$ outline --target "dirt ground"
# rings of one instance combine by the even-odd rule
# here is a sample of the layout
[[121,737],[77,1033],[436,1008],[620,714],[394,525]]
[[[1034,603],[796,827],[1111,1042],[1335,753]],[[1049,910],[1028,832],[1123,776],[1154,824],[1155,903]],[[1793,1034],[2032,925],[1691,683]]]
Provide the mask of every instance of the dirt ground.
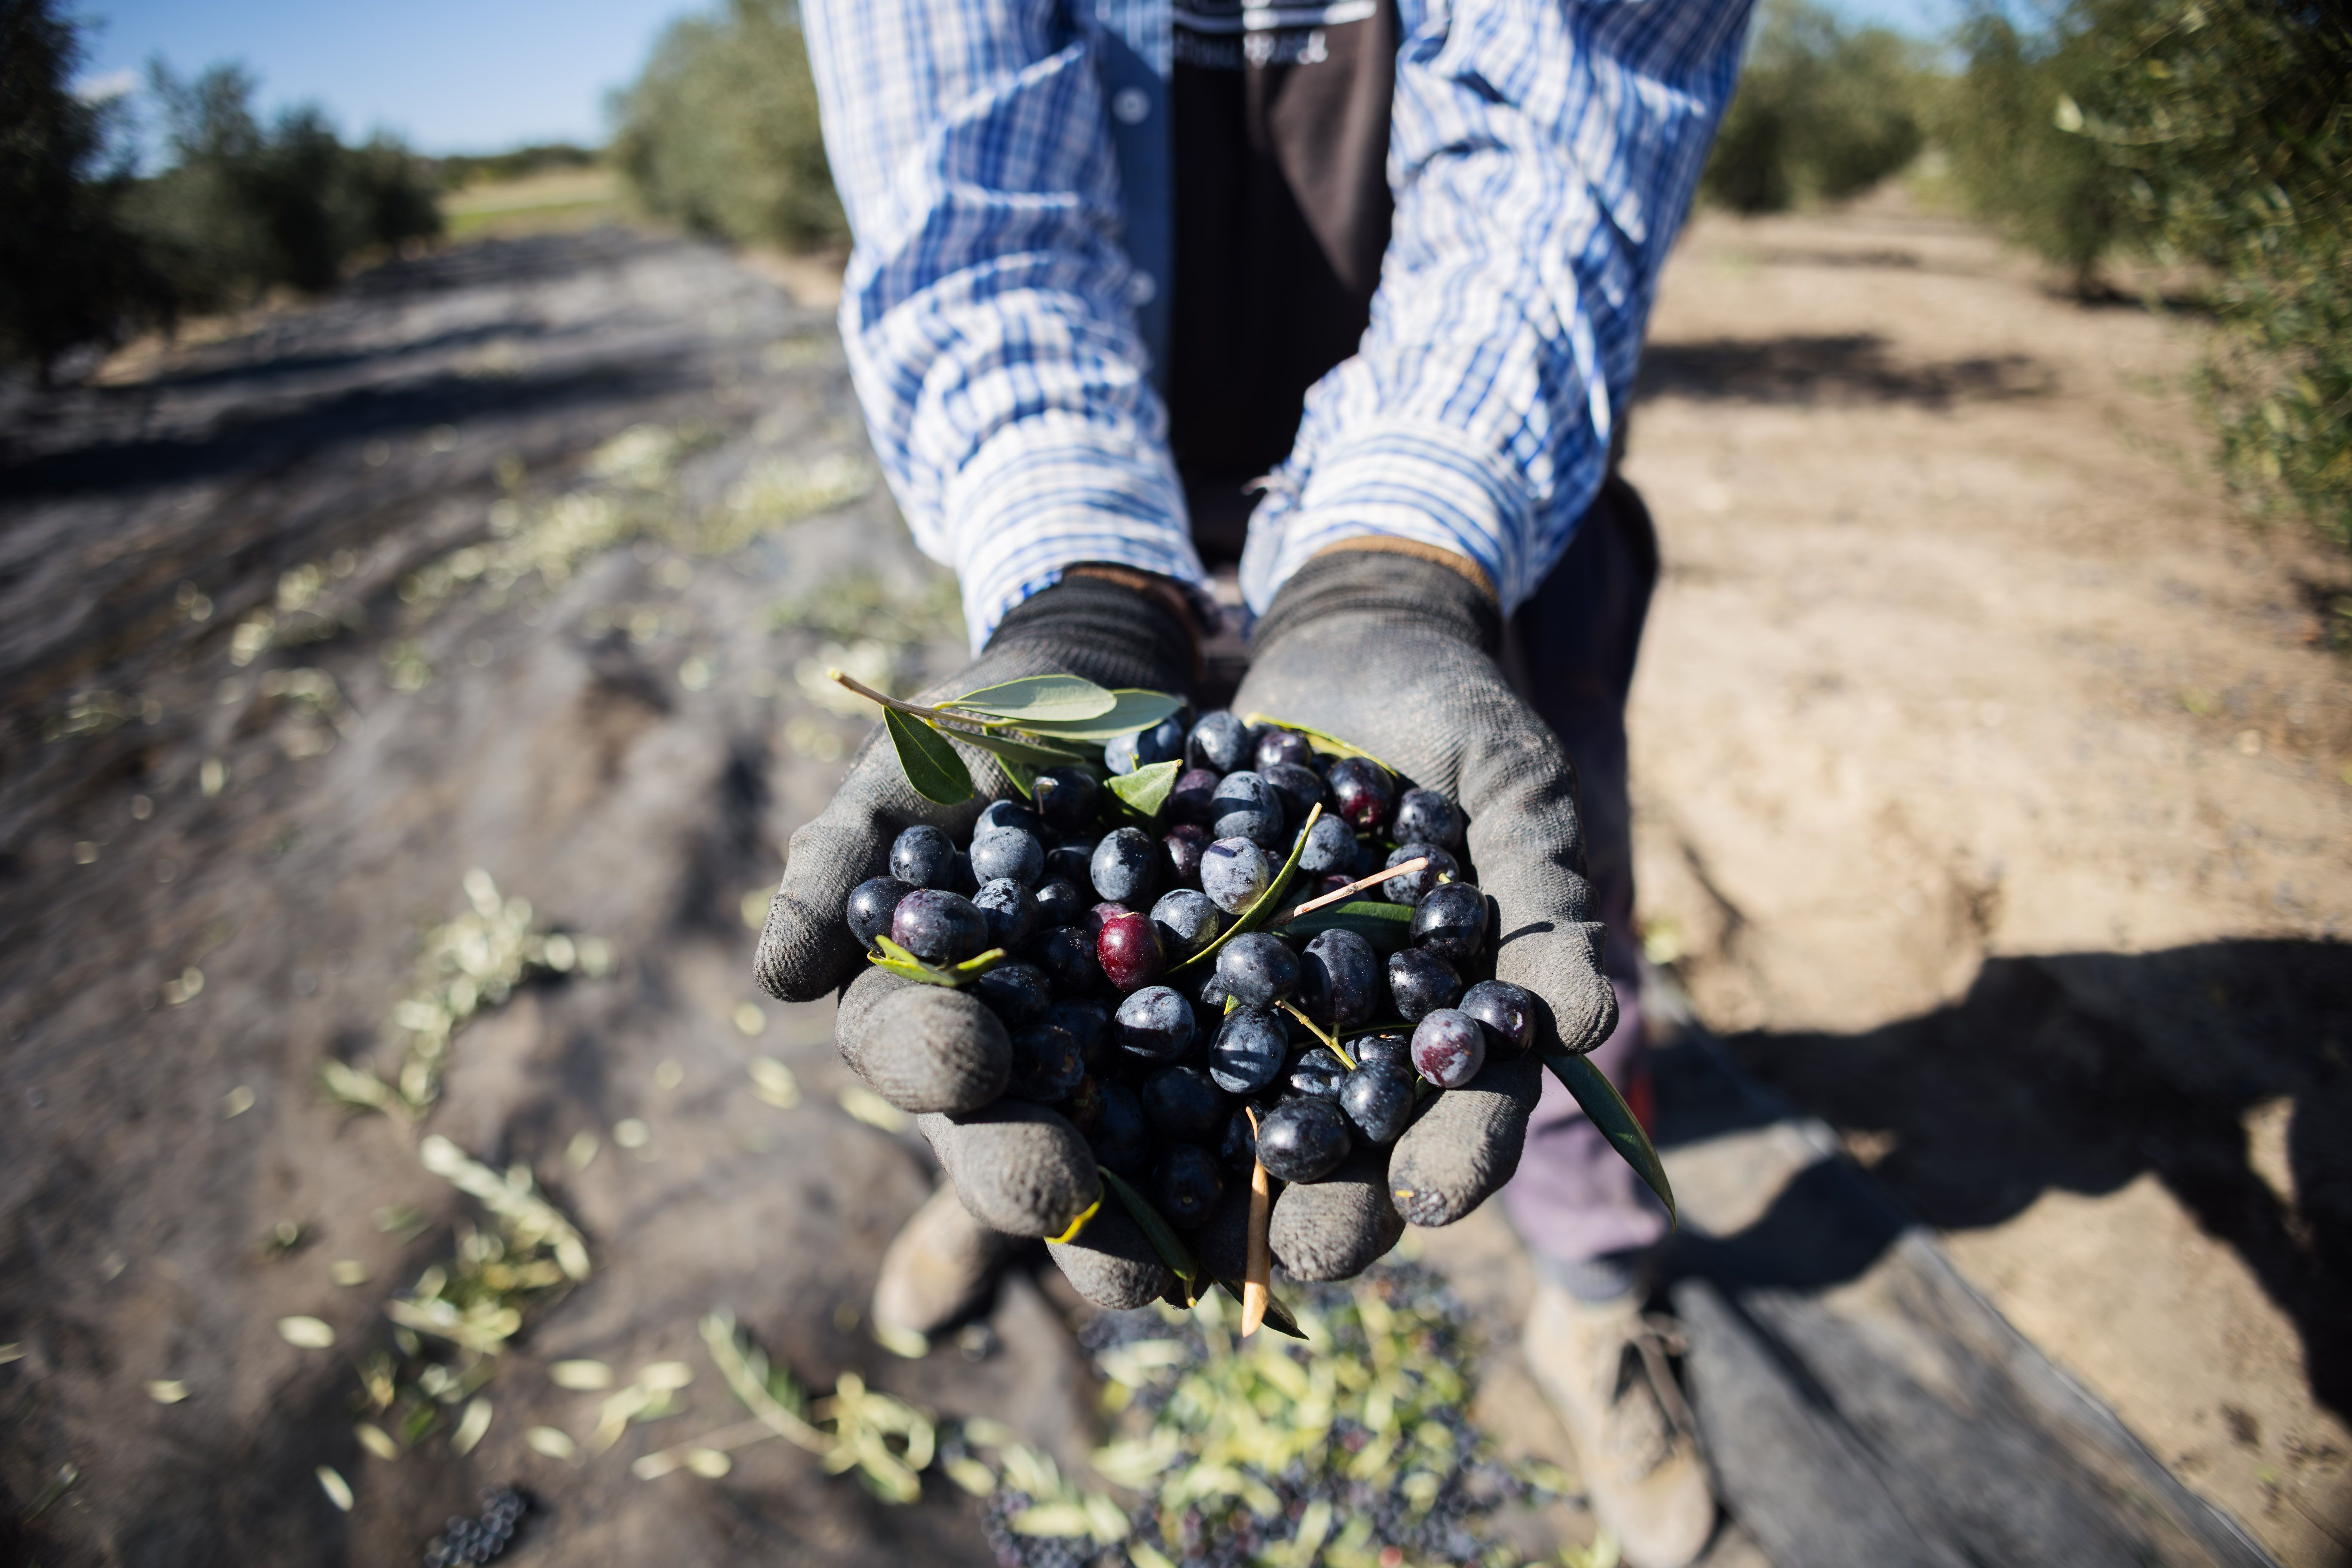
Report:
[[1984,237],[1887,200],[1833,217],[1699,221],[1665,277],[1627,464],[1654,509],[1664,562],[1632,712],[1639,887],[1648,943],[1752,1068],[1839,1129],[1849,1151],[1944,1236],[1950,1257],[2022,1331],[2096,1393],[2185,1480],[2231,1511],[2288,1563],[2352,1562],[2352,670],[2326,647],[2321,608],[2352,574],[2343,559],[2239,521],[2211,479],[2189,395],[2198,323],[2069,302]]
[[[597,1399],[547,1381],[559,1360],[704,1364],[696,1321],[723,1305],[820,1390],[850,1369],[944,1414],[992,1415],[1075,1462],[1095,1400],[1050,1279],[1015,1275],[980,1334],[913,1363],[882,1352],[856,1321],[881,1247],[931,1180],[918,1143],[845,1110],[825,1009],[781,1009],[752,993],[744,906],[775,880],[783,837],[823,802],[864,721],[816,700],[810,662],[942,674],[961,658],[961,627],[872,477],[828,315],[712,248],[602,230],[498,241],[379,270],[319,307],[275,312],[47,398],[0,393],[0,1258],[1,1552],[48,1563],[404,1563],[482,1480],[520,1475],[552,1506],[520,1562],[985,1562],[975,1518],[948,1488],[888,1509],[780,1446],[744,1451],[728,1479],[632,1480],[621,1461],[735,1418],[709,1373],[607,1457],[551,1459],[525,1432],[593,1426]],[[1831,1122],[2014,1321],[2290,1564],[2352,1562],[2345,1273],[2352,1207],[2351,969],[2343,960],[2352,707],[2315,617],[2345,565],[2239,523],[2207,479],[2181,376],[2190,333],[2137,310],[2068,305],[1979,236],[1885,206],[1826,218],[1701,224],[1670,268],[1631,449],[1666,557],[1633,714],[1647,944],[1750,1067]],[[467,1205],[418,1163],[418,1130],[531,1175],[585,1233],[594,1269],[510,1348],[480,1447],[372,1458],[352,1434],[352,1369],[390,1296],[449,1252]],[[472,867],[562,931],[610,943],[614,969],[532,983],[458,1036],[442,1099],[421,1130],[325,1098],[324,1060],[397,1072],[420,933],[466,910]],[[1498,1345],[1480,1407],[1515,1451],[1565,1458],[1503,1343],[1528,1274],[1498,1218],[1484,1212],[1427,1247],[1487,1314]],[[761,1055],[795,1075],[796,1108],[755,1092]],[[312,1477],[323,1462],[352,1479],[356,1508],[337,1512]],[[286,1342],[286,1314],[329,1323],[331,1352]],[[1536,1541],[1582,1540],[1590,1521],[1561,1510]],[[1760,1562],[1733,1530],[1715,1562]]]

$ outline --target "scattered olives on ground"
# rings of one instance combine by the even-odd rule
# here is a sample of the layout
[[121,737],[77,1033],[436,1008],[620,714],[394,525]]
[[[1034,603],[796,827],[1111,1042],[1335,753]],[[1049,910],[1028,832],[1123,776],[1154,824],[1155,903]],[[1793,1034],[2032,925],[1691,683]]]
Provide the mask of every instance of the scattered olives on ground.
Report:
[[[1538,1033],[1539,1008],[1526,990],[1493,978],[1492,912],[1467,863],[1467,818],[1454,801],[1305,732],[1216,711],[1111,741],[1101,769],[1058,765],[1033,779],[1028,800],[989,805],[964,845],[928,824],[905,828],[877,875],[851,892],[842,915],[853,936],[878,957],[883,937],[940,970],[1003,950],[985,973],[956,976],[1004,1025],[1013,1058],[1008,1097],[1055,1108],[1078,1128],[1100,1165],[1131,1181],[1171,1225],[1198,1226],[1259,1161],[1277,1182],[1322,1181],[1358,1147],[1391,1144],[1435,1095],[1473,1081],[1488,1060],[1526,1051]],[[1156,767],[1162,805],[1148,817],[1106,781]],[[1330,910],[1273,924],[1300,904],[1363,879],[1375,879]]]

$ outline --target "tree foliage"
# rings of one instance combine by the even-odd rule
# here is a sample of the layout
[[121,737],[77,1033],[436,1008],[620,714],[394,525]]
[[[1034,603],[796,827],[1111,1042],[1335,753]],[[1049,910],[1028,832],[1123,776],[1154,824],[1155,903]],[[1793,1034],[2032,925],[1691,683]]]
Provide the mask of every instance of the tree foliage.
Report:
[[2203,377],[2231,474],[2252,489],[2288,499],[2338,543],[2352,543],[2352,23],[2329,0],[2068,0],[2057,14],[2024,27],[1999,10],[1979,10],[1962,35],[1968,60],[1942,129],[1962,183],[1979,208],[2096,290],[2100,260],[2119,248],[2200,268],[2224,331]]
[[1843,200],[1866,190],[1909,163],[1924,144],[1918,106],[1927,72],[1918,44],[1884,27],[1852,29],[1812,0],[1768,0],[1759,12],[1738,91],[1723,120],[1701,186],[1702,198],[1743,213],[1781,211],[1802,202]]
[[45,372],[58,354],[76,344],[106,334],[125,302],[151,302],[158,288],[118,220],[116,206],[132,177],[112,104],[86,102],[69,89],[83,54],[73,25],[57,15],[47,0],[0,0],[0,361],[29,362]]
[[434,182],[402,146],[385,138],[347,146],[316,106],[297,106],[265,126],[252,108],[255,80],[236,66],[218,66],[186,82],[159,64],[151,72],[153,95],[163,108],[172,167],[137,188],[129,205],[138,228],[159,257],[183,308],[207,309],[240,304],[276,285],[315,293],[332,287],[349,258],[372,247],[391,247],[440,232]]
[[439,232],[435,186],[423,164],[389,138],[347,145],[316,107],[295,107],[265,124],[252,107],[256,83],[242,68],[223,65],[184,82],[159,64],[152,71],[152,91],[162,110],[165,166],[152,177],[137,175],[119,102],[89,103],[70,88],[82,56],[78,25],[52,0],[0,0],[0,362],[31,363],[44,374],[65,351],[192,311],[244,306],[276,286],[313,292],[331,288],[354,257]]
[[831,181],[821,134],[815,92],[796,6],[788,0],[731,0],[723,14],[684,18],[668,27],[638,80],[620,96],[614,160],[646,207],[702,232],[794,249],[817,248],[846,240],[846,224]]

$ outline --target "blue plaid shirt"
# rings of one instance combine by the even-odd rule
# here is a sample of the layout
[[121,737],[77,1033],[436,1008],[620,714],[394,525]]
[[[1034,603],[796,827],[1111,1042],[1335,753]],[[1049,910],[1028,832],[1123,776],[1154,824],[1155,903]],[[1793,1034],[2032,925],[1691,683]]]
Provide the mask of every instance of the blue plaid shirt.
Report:
[[[855,234],[840,321],[873,443],[919,545],[958,572],[976,649],[1008,609],[1078,562],[1111,562],[1203,585],[1152,370],[1163,359],[1171,253],[1168,113],[1176,0],[808,0],[803,9],[831,163]],[[1654,289],[1736,78],[1750,0],[1402,0],[1388,170],[1396,214],[1369,328],[1357,352],[1311,389],[1293,450],[1254,512],[1241,573],[1244,598],[1259,612],[1309,555],[1345,537],[1390,534],[1457,552],[1481,565],[1509,610],[1538,586],[1604,478],[1613,423],[1629,397]],[[1273,31],[1361,14],[1363,0],[1244,5],[1244,28]]]

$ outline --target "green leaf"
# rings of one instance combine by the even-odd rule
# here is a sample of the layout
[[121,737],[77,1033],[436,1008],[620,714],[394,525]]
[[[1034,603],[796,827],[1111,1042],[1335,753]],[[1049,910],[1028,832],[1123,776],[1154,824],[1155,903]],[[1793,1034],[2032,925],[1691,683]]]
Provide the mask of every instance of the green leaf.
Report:
[[1114,693],[1115,705],[1095,717],[1070,721],[1016,721],[1017,728],[1025,732],[1066,740],[1103,742],[1151,728],[1175,713],[1183,706],[1181,698],[1168,693],[1140,689],[1123,689]]
[[1003,963],[1007,956],[1005,948],[993,948],[953,966],[951,973],[965,982],[978,979]]
[[1232,924],[1206,947],[1168,971],[1170,974],[1178,973],[1201,963],[1212,962],[1219,949],[1234,937],[1255,929],[1276,912],[1307,847],[1307,836],[1323,811],[1319,804],[1311,808],[1308,816],[1301,826],[1294,847],[1266,890],[1235,918]]
[[891,709],[884,710],[884,721],[900,764],[910,784],[924,797],[942,805],[956,805],[970,798],[974,790],[968,768],[948,742],[932,726]]
[[1170,761],[1141,767],[1128,774],[1111,776],[1108,786],[1120,799],[1147,819],[1155,819],[1164,807],[1182,767],[1181,761]]
[[1325,907],[1283,923],[1283,934],[1308,938],[1330,930],[1346,929],[1362,937],[1379,952],[1391,954],[1410,944],[1413,908],[1365,898]]
[[1003,962],[1007,954],[1003,948],[992,949],[950,968],[929,964],[886,936],[877,935],[874,942],[880,952],[867,954],[871,963],[893,973],[919,983],[955,989],[973,982]]
[[[1265,1325],[1283,1334],[1304,1342],[1308,1338],[1286,1306],[1269,1291]],[[1234,1283],[1220,1279],[1215,1283],[1237,1303],[1243,1303],[1243,1290]]]
[[1675,1202],[1664,1169],[1648,1136],[1615,1087],[1585,1055],[1549,1050],[1541,1056],[1545,1064],[1570,1092],[1594,1125],[1665,1205],[1672,1221],[1675,1216]]
[[1099,1172],[1101,1178],[1146,1236],[1169,1268],[1182,1281],[1195,1300],[1198,1296],[1199,1267],[1186,1245],[1151,1205],[1114,1172],[1103,1167]]
[[1071,674],[1048,674],[1022,678],[971,692],[938,705],[945,709],[956,709],[1023,722],[1082,721],[1109,713],[1117,704],[1115,694],[1093,682]]
[[1099,762],[1099,752],[1096,748],[1037,738],[1003,731],[984,732],[952,728],[947,731],[956,739],[994,754],[1009,763],[1025,765],[1034,769]]

